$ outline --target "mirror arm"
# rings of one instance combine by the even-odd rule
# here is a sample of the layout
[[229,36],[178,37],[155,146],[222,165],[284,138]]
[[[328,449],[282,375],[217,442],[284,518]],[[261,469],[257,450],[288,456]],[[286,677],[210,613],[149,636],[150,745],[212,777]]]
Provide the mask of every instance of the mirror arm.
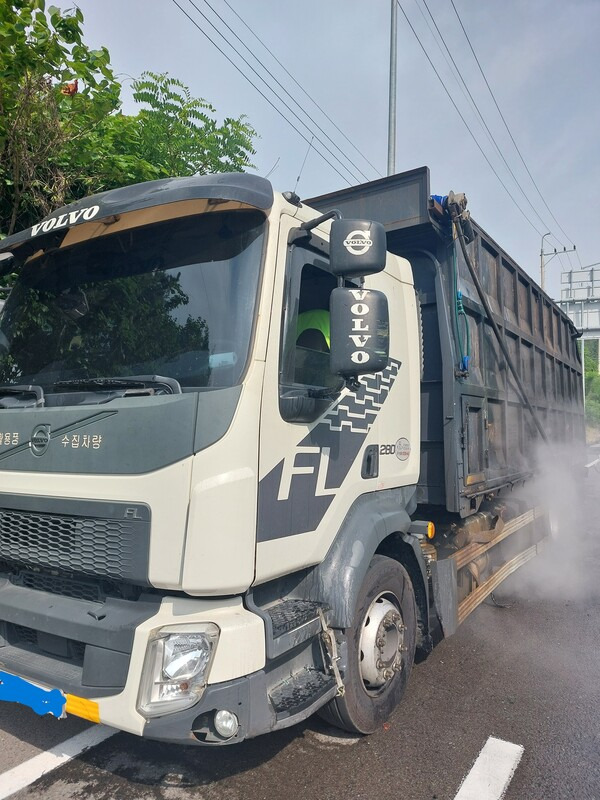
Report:
[[332,210],[316,218],[303,223],[300,225],[300,229],[304,231],[309,231],[318,226],[324,222],[334,218],[338,219],[342,219],[342,215],[340,211],[336,209],[332,209]]
[[335,209],[312,220],[303,223],[297,228],[291,230],[288,237],[288,245],[292,245],[299,240],[311,238],[311,231],[322,223],[333,218],[341,219],[341,212]]

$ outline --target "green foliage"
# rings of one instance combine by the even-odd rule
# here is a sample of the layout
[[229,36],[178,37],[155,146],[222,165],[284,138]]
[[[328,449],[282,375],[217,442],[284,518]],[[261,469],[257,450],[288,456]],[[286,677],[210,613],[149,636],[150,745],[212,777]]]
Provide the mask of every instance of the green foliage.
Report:
[[133,85],[135,101],[147,105],[137,116],[140,133],[140,143],[139,156],[150,164],[154,164],[163,176],[203,174],[218,172],[242,171],[252,165],[249,157],[255,153],[251,140],[257,134],[243,116],[237,119],[227,118],[220,126],[214,118],[215,109],[203,99],[191,97],[189,89],[180,81],[165,74],[145,72]]
[[[600,343],[598,340],[586,340],[584,348],[585,393],[586,397],[586,423],[596,426],[600,426],[600,376],[598,372],[598,351]],[[579,346],[581,352],[581,339]]]
[[[118,106],[120,86],[113,77],[107,49],[92,50],[83,43],[81,24],[84,18],[78,9],[64,13],[52,5],[45,11],[44,0],[16,0],[0,4],[0,231],[9,234],[39,218],[66,201],[71,175],[60,164],[65,146],[81,146],[87,134]],[[68,96],[61,93],[61,87],[76,79],[80,82],[77,93]]]
[[589,373],[591,377],[598,374],[598,340],[586,340],[584,350],[584,367],[586,374],[586,380]]
[[[46,10],[44,0],[0,0],[0,237],[34,224],[53,210],[89,194],[155,178],[243,170],[251,166],[253,129],[243,117],[217,122],[214,108],[206,101],[192,97],[188,88],[181,82],[166,75],[146,72],[134,84],[134,99],[144,107],[134,117],[118,113],[121,86],[114,78],[106,48],[91,49],[83,43],[83,15],[79,9],[63,12],[51,5]],[[76,92],[64,95],[60,89],[78,79]]]
[[586,422],[595,427],[600,427],[600,399],[596,396],[592,397],[587,397],[586,402]]
[[71,183],[71,199],[129,184],[160,178],[243,170],[251,166],[250,157],[254,152],[251,138],[257,134],[244,120],[227,118],[220,125],[214,117],[215,110],[202,99],[192,98],[189,89],[179,81],[166,75],[145,73],[133,84],[135,101],[146,106],[135,117],[118,114],[108,115],[86,135],[86,148],[68,145],[64,150],[61,165],[76,176]]

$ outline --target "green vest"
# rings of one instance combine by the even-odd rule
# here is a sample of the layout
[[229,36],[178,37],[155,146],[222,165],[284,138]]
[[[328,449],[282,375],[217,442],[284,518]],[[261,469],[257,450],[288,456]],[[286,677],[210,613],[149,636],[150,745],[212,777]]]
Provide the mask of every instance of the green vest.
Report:
[[315,329],[321,332],[324,337],[328,347],[330,348],[330,315],[329,311],[320,309],[308,311],[302,313],[298,316],[297,331],[297,339],[305,330]]

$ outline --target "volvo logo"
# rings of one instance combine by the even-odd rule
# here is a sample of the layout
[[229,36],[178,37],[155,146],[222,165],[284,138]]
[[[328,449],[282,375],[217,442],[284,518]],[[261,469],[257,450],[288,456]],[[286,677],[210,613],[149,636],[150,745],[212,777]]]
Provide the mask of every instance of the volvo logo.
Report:
[[31,437],[31,449],[34,455],[39,456],[43,455],[48,448],[51,439],[50,432],[50,425],[39,425],[34,428]]
[[69,225],[74,225],[81,219],[88,221],[95,217],[101,208],[97,205],[93,206],[79,209],[63,214],[58,217],[52,217],[46,220],[36,224],[31,227],[31,237],[36,236],[40,231],[44,232],[48,232],[53,229],[63,228]]
[[353,230],[343,242],[345,248],[353,255],[362,255],[367,252],[373,243],[369,235],[369,231],[357,230]]

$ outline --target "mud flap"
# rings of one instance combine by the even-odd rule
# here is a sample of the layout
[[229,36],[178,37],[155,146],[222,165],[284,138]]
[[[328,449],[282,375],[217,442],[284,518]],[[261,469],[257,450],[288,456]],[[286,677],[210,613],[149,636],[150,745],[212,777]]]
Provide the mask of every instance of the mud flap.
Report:
[[431,563],[431,572],[434,608],[444,637],[454,634],[458,626],[457,572],[456,563],[452,558],[438,561]]

